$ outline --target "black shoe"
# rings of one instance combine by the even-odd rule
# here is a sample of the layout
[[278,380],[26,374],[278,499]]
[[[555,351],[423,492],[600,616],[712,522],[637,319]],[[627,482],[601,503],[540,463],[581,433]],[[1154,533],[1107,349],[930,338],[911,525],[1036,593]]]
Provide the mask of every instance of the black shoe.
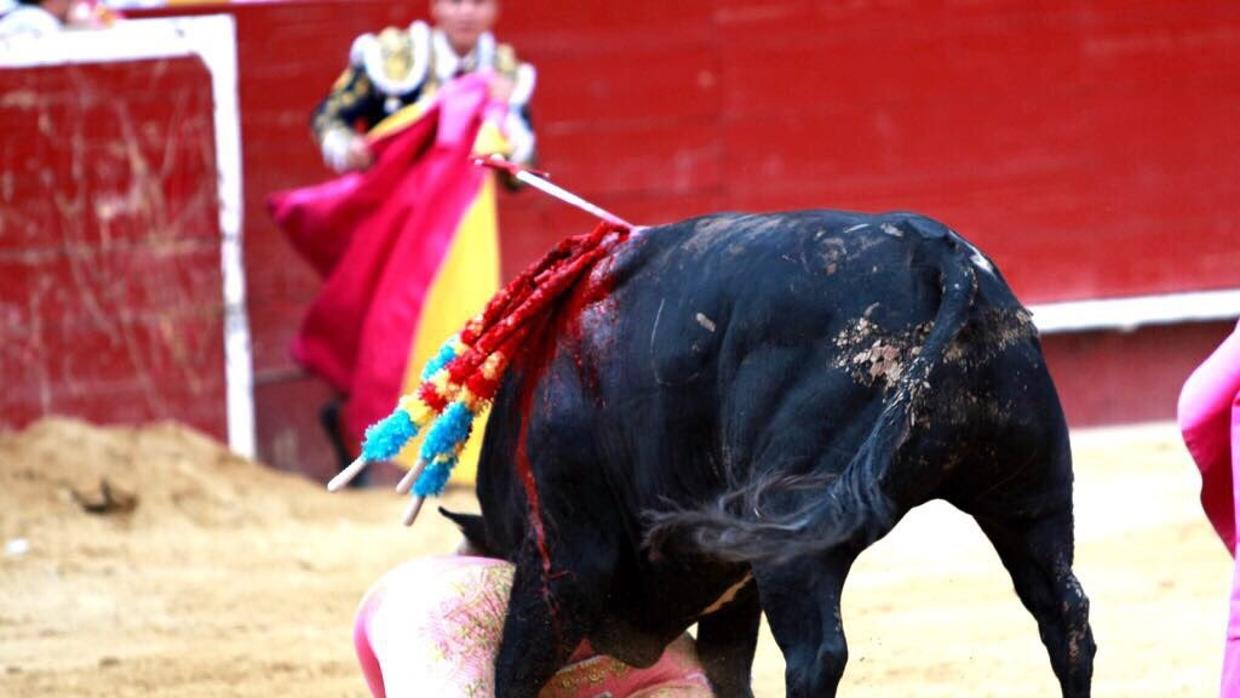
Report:
[[[344,470],[352,461],[349,451],[345,443],[340,419],[341,403],[338,399],[334,399],[321,406],[318,415],[320,423],[326,433],[338,463],[338,472]],[[368,471],[363,471],[349,483],[349,487],[365,487],[368,483]]]

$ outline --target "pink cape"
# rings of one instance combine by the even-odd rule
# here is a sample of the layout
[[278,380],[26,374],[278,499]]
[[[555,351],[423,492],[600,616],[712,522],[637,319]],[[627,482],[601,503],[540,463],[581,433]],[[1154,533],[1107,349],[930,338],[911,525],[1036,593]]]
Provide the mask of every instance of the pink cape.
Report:
[[318,185],[273,194],[268,201],[270,213],[298,251],[326,280],[307,311],[292,347],[294,359],[347,396],[342,419],[352,441],[359,441],[366,427],[389,414],[399,398],[425,297],[463,216],[483,185],[484,171],[472,163],[472,148],[490,101],[485,76],[470,75],[448,84],[425,114],[410,126],[371,142],[375,163],[367,171],[348,174]]
[[1240,325],[1191,375],[1182,388],[1177,411],[1179,423],[1186,446],[1202,475],[1201,502],[1208,518],[1226,547],[1234,555],[1236,548],[1236,509],[1237,495],[1233,469],[1240,454],[1240,444],[1234,442],[1240,438],[1240,410],[1233,407],[1240,392]]
[[[403,698],[407,696],[494,696],[493,667],[511,586],[513,567],[504,561],[473,557],[446,556],[422,558],[406,562],[389,572],[369,590],[359,606],[354,631],[354,643],[368,685],[374,698]],[[644,670],[633,669],[609,657],[594,655],[587,642],[577,649],[569,665],[556,674],[539,698],[652,698],[656,696],[708,698],[712,695],[689,638],[683,637],[670,645],[656,665]]]
[[[1240,322],[1236,330],[1196,369],[1183,386],[1178,405],[1178,421],[1187,447],[1201,473],[1202,481],[1201,502],[1208,518],[1230,553],[1236,558],[1236,526],[1240,505]],[[1234,566],[1220,693],[1221,698],[1240,698],[1240,556]]]

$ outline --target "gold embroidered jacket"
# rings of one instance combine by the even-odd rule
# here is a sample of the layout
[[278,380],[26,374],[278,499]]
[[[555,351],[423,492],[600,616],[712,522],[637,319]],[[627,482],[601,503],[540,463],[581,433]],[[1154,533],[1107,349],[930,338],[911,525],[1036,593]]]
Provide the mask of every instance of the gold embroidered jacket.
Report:
[[513,80],[514,87],[510,102],[510,117],[503,127],[514,147],[513,160],[528,162],[533,158],[533,135],[528,106],[535,82],[535,71],[531,65],[520,62],[511,46],[497,43],[491,33],[484,33],[472,51],[465,57],[458,57],[440,31],[431,29],[426,23],[418,21],[406,28],[388,27],[377,34],[363,34],[352,45],[349,65],[337,80],[328,95],[313,112],[311,126],[317,141],[324,147],[332,131],[365,132],[396,111],[434,93],[442,84],[462,74],[488,68]]

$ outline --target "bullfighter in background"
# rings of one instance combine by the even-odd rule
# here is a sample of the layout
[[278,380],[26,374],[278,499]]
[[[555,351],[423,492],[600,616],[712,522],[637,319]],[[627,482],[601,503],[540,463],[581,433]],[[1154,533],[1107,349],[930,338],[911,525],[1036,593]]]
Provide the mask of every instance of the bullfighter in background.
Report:
[[[497,290],[499,277],[495,175],[470,164],[472,154],[499,154],[525,164],[534,159],[535,141],[527,107],[535,85],[535,68],[519,60],[511,46],[499,43],[490,31],[499,15],[499,0],[431,0],[433,27],[422,21],[358,37],[351,48],[348,65],[312,116],[311,125],[326,164],[342,176],[323,185],[277,194],[270,200],[273,215],[298,249],[324,277],[324,285],[307,312],[293,346],[294,359],[332,384],[342,399],[328,404],[319,414],[344,463],[353,456],[366,426],[386,415],[399,396],[414,389],[421,380],[416,370],[431,359],[443,338],[456,330]],[[458,477],[470,480],[477,460],[477,445],[462,453]],[[409,465],[408,450],[395,459]]]

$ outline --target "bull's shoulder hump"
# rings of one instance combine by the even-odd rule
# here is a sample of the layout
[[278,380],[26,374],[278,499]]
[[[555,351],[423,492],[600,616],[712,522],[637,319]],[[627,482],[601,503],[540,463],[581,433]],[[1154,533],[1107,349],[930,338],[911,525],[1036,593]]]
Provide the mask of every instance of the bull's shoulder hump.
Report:
[[644,231],[651,242],[664,249],[679,248],[698,254],[713,252],[723,254],[736,254],[741,247],[774,248],[805,237],[840,234],[852,228],[865,228],[878,223],[878,217],[868,214],[820,209],[769,213],[722,212],[653,227]]

